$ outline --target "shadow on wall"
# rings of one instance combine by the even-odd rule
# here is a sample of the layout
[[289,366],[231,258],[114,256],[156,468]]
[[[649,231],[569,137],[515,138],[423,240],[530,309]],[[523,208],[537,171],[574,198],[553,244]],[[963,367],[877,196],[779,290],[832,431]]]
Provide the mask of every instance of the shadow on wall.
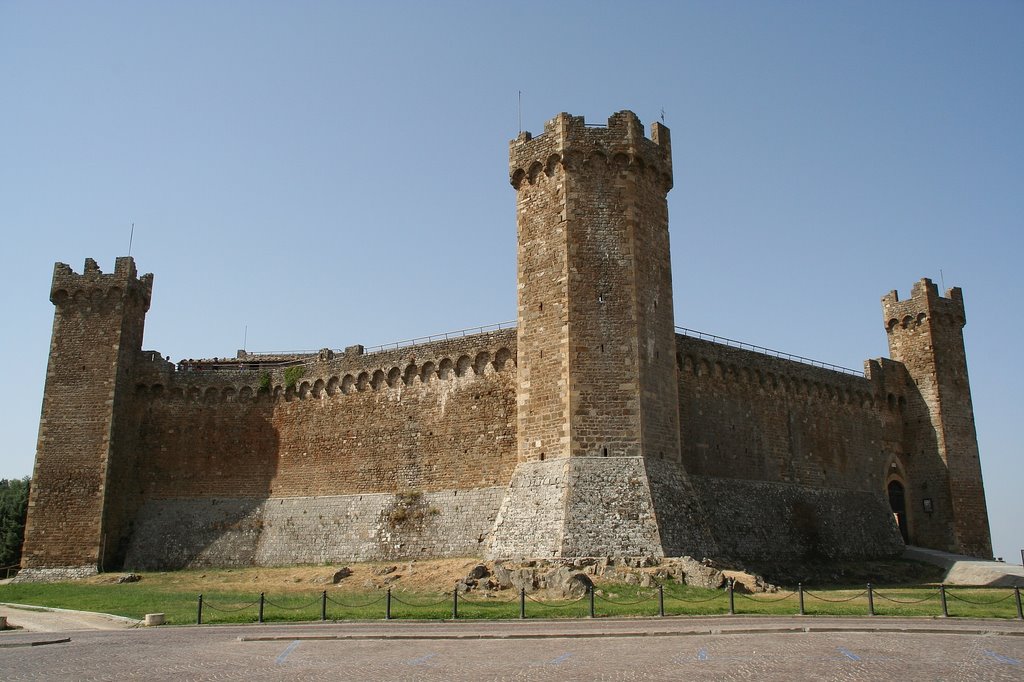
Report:
[[184,396],[180,388],[166,391],[159,385],[140,390],[136,404],[138,443],[138,477],[142,499],[124,554],[124,568],[140,570],[175,569],[199,565],[252,565],[262,529],[262,509],[278,470],[280,440],[272,419],[274,401],[262,390],[253,401],[222,401],[213,391],[193,397]]

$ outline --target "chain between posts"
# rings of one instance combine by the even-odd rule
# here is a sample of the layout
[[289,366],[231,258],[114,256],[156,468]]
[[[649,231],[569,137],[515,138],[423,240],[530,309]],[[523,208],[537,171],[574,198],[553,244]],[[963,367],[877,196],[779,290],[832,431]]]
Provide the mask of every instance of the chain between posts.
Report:
[[[268,599],[263,591],[255,601],[232,607],[218,606],[206,600],[203,594],[199,594],[196,606],[196,624],[202,625],[204,621],[204,608],[224,613],[236,613],[257,606],[256,622],[265,623],[265,607],[294,611],[308,609],[319,603],[320,621],[327,621],[327,602],[331,601],[349,608],[364,608],[385,600],[384,618],[391,621],[393,600],[410,607],[433,607],[448,602],[451,606],[451,619],[460,619],[460,601],[479,606],[509,607],[518,602],[518,619],[527,618],[526,605],[527,599],[546,608],[569,608],[587,599],[587,617],[596,618],[596,599],[612,605],[631,606],[656,601],[658,617],[665,617],[665,589],[663,583],[657,583],[657,590],[649,593],[638,592],[636,600],[620,601],[598,594],[594,586],[588,586],[586,594],[573,600],[557,603],[535,599],[527,594],[525,587],[521,587],[515,598],[503,600],[473,600],[461,595],[456,587],[449,596],[436,601],[421,603],[403,600],[393,593],[390,587],[380,597],[361,604],[351,604],[334,599],[324,589],[310,602],[296,606],[286,606]],[[847,598],[829,599],[806,590],[802,583],[798,583],[796,591],[771,599],[763,599],[741,593],[739,596],[753,602],[777,603],[797,595],[800,615],[807,615],[805,600],[806,596],[830,603],[844,603],[867,597],[867,615],[876,616],[874,596],[898,604],[919,604],[938,598],[941,603],[942,617],[949,617],[949,598],[972,605],[988,606],[1002,603],[1013,598],[1017,620],[1024,620],[1020,586],[1014,586],[1011,591],[996,599],[974,599],[956,594],[941,584],[924,597],[916,599],[903,599],[877,591],[870,582],[864,590]],[[686,599],[669,593],[669,598],[685,603],[705,603],[724,597],[728,598],[728,615],[737,615],[735,580],[728,580],[724,589],[705,599]]]

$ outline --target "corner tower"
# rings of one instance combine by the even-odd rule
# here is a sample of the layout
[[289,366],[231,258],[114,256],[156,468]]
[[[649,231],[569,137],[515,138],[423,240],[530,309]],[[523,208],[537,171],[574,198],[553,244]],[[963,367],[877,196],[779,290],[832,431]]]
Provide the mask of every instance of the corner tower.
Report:
[[890,356],[905,366],[913,383],[904,426],[908,454],[909,503],[917,520],[910,532],[913,543],[985,558],[993,556],[962,329],[966,322],[962,291],[958,287],[947,290],[945,297],[940,296],[937,286],[925,277],[914,285],[909,299],[900,301],[896,290],[882,298]]
[[67,264],[55,264],[50,296],[55,310],[36,457],[27,518],[22,573],[54,571],[56,577],[71,577],[91,573],[115,562],[133,491],[131,484],[131,433],[119,427],[130,405],[132,369],[141,348],[145,316],[151,301],[152,274],[138,277],[132,257],[117,258],[114,274],[102,274],[95,261],[87,258],[82,274],[74,273]]
[[583,118],[562,113],[547,123],[541,136],[524,133],[510,143],[510,180],[517,193],[518,367],[518,466],[495,527],[492,556],[664,555],[648,470],[649,462],[670,463],[680,469],[678,400],[668,227],[667,193],[673,185],[669,129],[655,122],[648,140],[636,115],[625,110],[610,117],[606,125],[586,124]]

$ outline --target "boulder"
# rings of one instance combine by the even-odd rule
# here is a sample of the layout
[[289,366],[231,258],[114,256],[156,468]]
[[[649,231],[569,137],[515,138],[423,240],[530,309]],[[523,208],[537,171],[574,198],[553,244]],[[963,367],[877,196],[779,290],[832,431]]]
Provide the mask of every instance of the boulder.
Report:
[[343,567],[334,573],[332,580],[332,584],[338,584],[344,579],[352,575],[352,570],[348,567]]
[[685,585],[709,589],[719,589],[725,584],[725,575],[718,569],[703,562],[699,562],[690,557],[684,557],[674,561],[681,572]]
[[580,572],[574,572],[567,580],[562,589],[563,596],[570,598],[577,598],[586,595],[591,588],[593,588],[593,583],[589,577],[584,573]]
[[501,564],[495,564],[493,571],[493,579],[498,589],[507,589],[513,586],[512,576],[509,570]]
[[471,579],[478,580],[486,577],[490,575],[490,572],[485,564],[478,564],[470,570],[466,577]]

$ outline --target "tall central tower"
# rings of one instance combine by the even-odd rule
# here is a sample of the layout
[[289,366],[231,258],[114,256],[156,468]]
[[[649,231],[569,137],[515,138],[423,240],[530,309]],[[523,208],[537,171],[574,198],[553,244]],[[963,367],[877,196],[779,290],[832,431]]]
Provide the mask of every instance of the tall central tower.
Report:
[[612,115],[606,126],[587,125],[582,117],[560,114],[545,125],[544,133],[535,138],[525,132],[510,143],[510,176],[517,193],[518,278],[518,466],[495,526],[492,556],[581,556],[605,554],[662,556],[664,551],[648,469],[651,461],[680,475],[679,420],[668,227],[667,193],[673,187],[669,129],[655,122],[649,140],[635,114],[625,111]]

